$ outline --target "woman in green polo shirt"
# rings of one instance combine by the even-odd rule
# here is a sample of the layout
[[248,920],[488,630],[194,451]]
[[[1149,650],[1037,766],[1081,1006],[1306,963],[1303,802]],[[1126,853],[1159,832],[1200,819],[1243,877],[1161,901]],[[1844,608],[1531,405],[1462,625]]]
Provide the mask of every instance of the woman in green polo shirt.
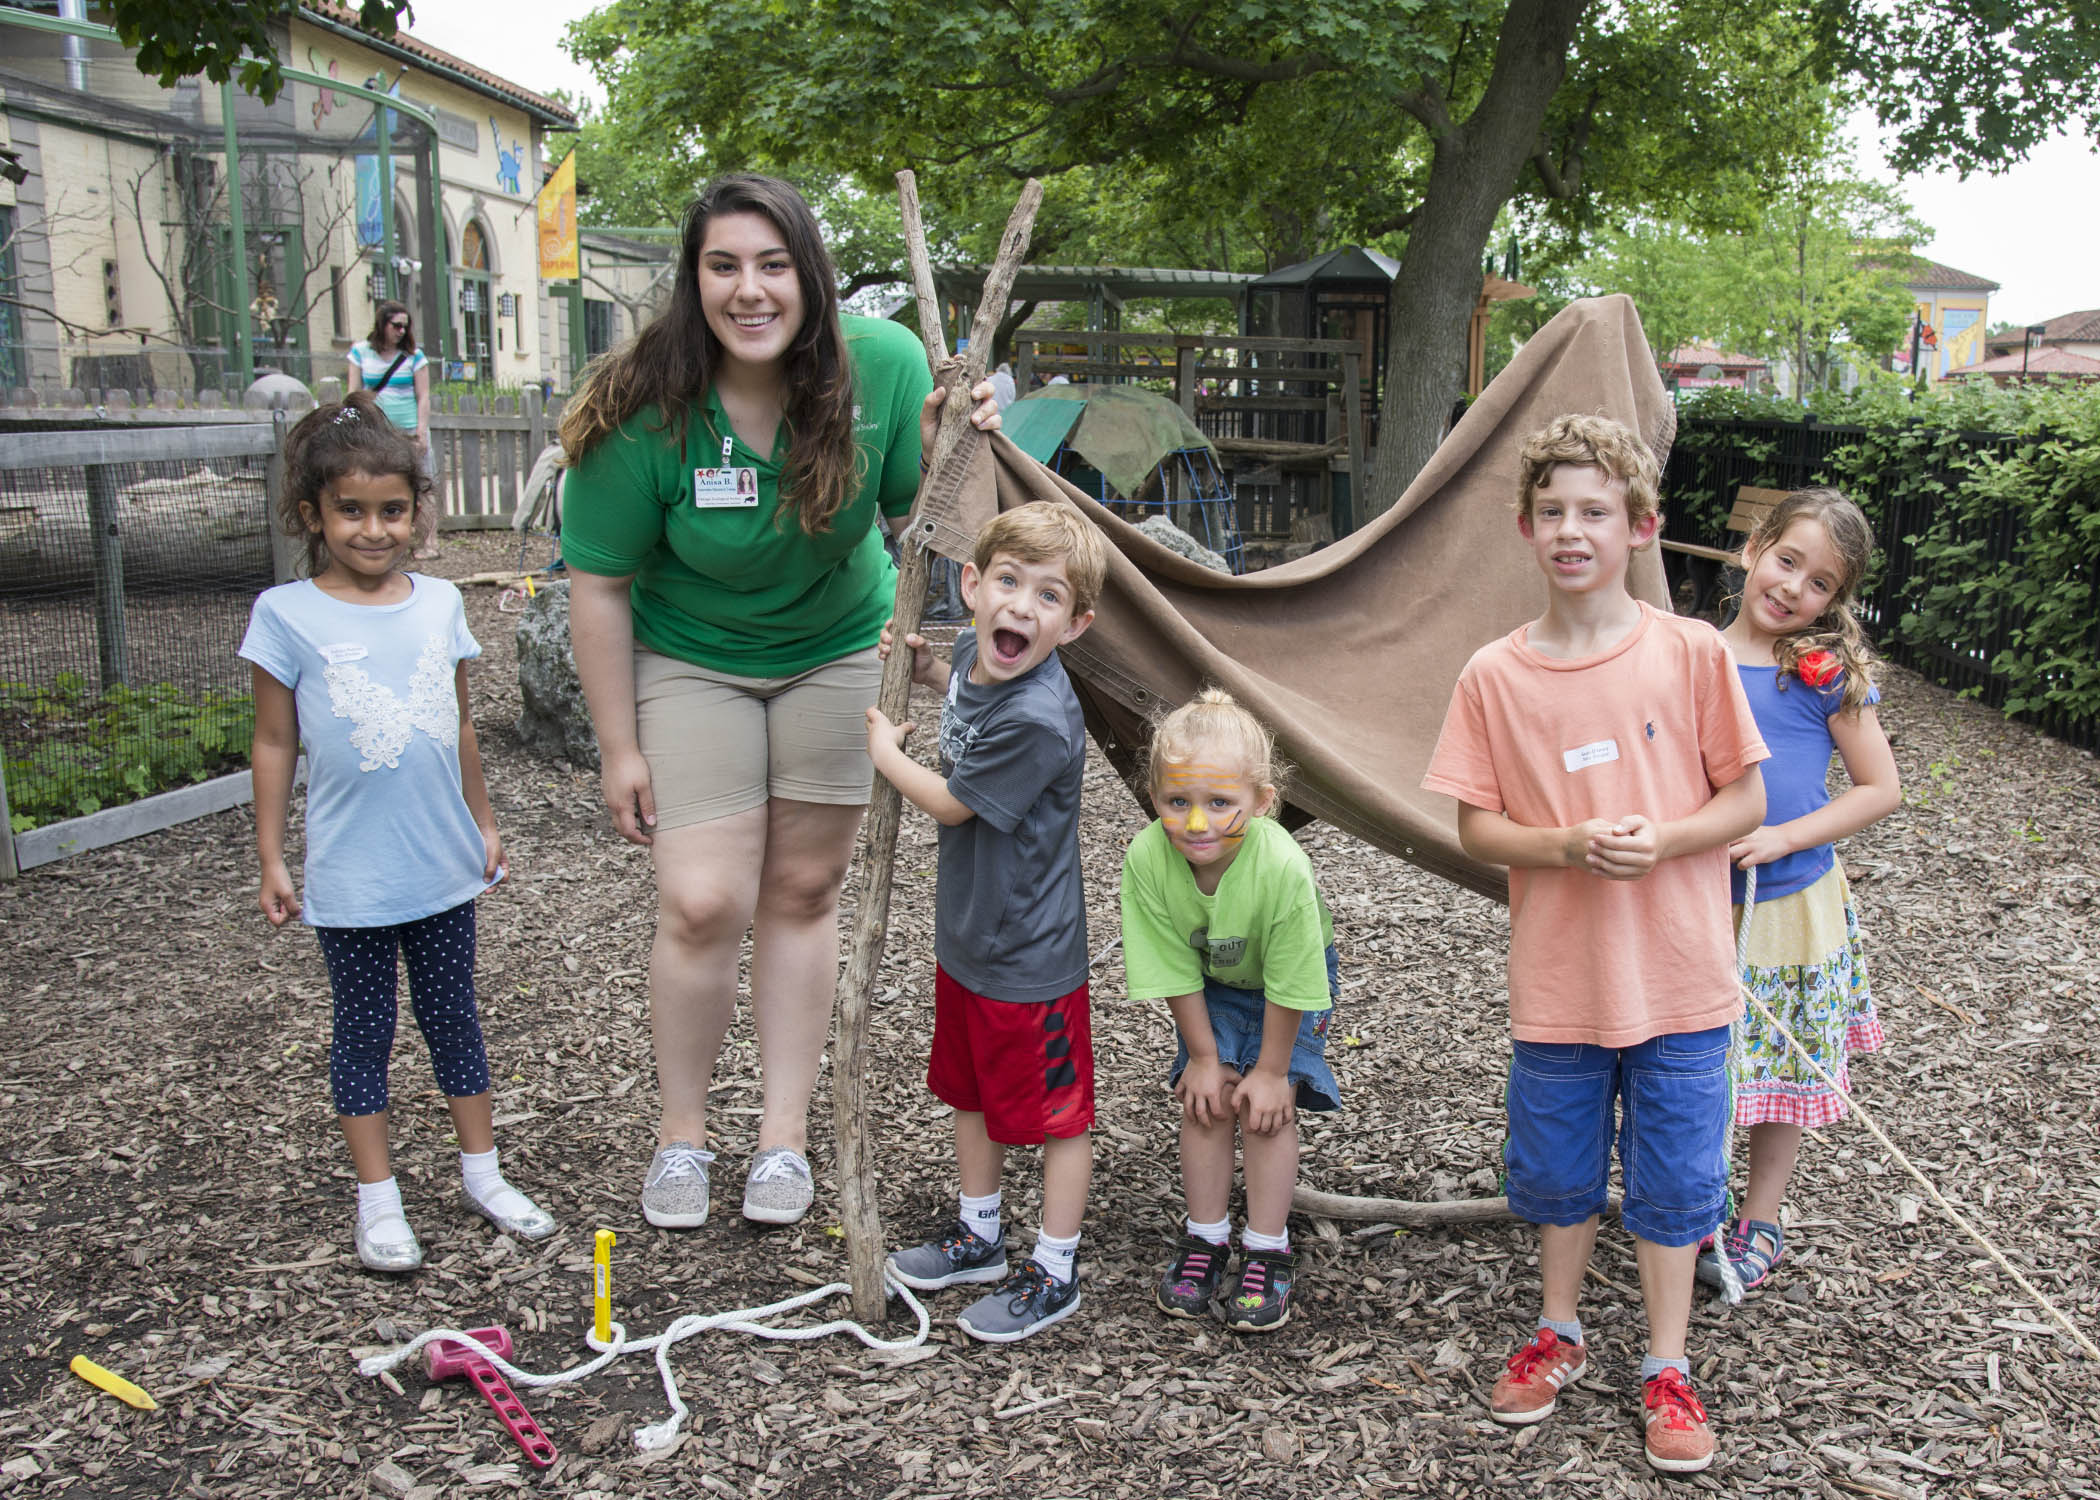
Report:
[[[736,1002],[741,938],[751,931],[753,1004],[765,1103],[744,1195],[745,1216],[774,1224],[800,1220],[814,1197],[806,1149],[807,1110],[829,1024],[838,960],[836,903],[871,786],[863,715],[878,693],[877,639],[893,602],[895,578],[876,521],[910,511],[938,407],[921,342],[900,324],[840,314],[831,263],[812,213],[792,187],[775,179],[737,175],[712,182],[686,213],[670,304],[661,317],[595,367],[562,416],[561,438],[573,466],[564,488],[564,556],[572,575],[573,651],[599,739],[604,797],[621,836],[653,849],[659,913],[650,971],[653,1038],[661,1098],[660,1136],[641,1194],[646,1219],[662,1227],[697,1227],[708,1214],[707,1090]],[[999,424],[989,382],[977,387],[972,422],[988,431]]]

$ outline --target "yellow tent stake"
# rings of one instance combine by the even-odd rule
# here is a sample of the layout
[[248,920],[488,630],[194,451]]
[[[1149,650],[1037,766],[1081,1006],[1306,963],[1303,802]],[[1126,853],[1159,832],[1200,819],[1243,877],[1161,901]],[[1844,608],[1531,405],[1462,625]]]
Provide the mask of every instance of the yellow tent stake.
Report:
[[144,1411],[157,1410],[157,1404],[151,1395],[138,1386],[91,1361],[84,1356],[76,1355],[68,1366],[76,1375],[130,1405]]
[[596,1233],[594,1255],[594,1287],[595,1309],[594,1334],[600,1344],[610,1343],[611,1334],[610,1259],[616,1237],[612,1231],[600,1228]]

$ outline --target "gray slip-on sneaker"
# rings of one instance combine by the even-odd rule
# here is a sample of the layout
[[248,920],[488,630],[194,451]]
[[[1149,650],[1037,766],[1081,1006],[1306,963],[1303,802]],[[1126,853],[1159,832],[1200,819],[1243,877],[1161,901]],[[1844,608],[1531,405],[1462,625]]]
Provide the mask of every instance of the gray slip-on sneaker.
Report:
[[761,1152],[752,1162],[747,1178],[742,1211],[746,1219],[769,1224],[789,1224],[797,1222],[807,1214],[814,1200],[814,1183],[810,1165],[803,1155],[789,1148],[775,1147]]
[[652,1161],[641,1196],[644,1218],[652,1225],[665,1228],[694,1228],[705,1224],[709,1210],[709,1164],[715,1160],[714,1153],[697,1148],[688,1141],[676,1140],[658,1149]]

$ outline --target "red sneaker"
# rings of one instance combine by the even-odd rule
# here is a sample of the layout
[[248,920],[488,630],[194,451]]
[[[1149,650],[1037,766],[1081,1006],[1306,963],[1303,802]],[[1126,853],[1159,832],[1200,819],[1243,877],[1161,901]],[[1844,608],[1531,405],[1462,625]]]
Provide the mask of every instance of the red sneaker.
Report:
[[1562,1341],[1551,1329],[1540,1327],[1533,1341],[1519,1349],[1507,1362],[1505,1373],[1494,1383],[1489,1402],[1491,1418],[1506,1425],[1526,1425],[1543,1420],[1554,1411],[1561,1388],[1579,1379],[1586,1368],[1586,1350],[1582,1344]]
[[1671,1367],[1645,1381],[1646,1429],[1646,1456],[1652,1467],[1662,1472],[1676,1474],[1704,1471],[1713,1462],[1715,1447],[1705,1409],[1683,1375]]

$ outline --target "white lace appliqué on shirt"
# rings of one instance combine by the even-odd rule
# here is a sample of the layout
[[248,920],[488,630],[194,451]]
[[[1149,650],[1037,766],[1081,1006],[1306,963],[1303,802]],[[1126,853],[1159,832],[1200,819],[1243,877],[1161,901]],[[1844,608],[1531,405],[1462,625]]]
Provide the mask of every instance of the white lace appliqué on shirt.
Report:
[[373,682],[361,667],[349,664],[329,665],[324,675],[334,715],[354,722],[350,743],[361,753],[360,771],[371,772],[383,765],[394,769],[417,728],[445,747],[457,747],[460,711],[451,679],[452,660],[445,637],[432,634],[420,653],[404,704],[389,687]]

